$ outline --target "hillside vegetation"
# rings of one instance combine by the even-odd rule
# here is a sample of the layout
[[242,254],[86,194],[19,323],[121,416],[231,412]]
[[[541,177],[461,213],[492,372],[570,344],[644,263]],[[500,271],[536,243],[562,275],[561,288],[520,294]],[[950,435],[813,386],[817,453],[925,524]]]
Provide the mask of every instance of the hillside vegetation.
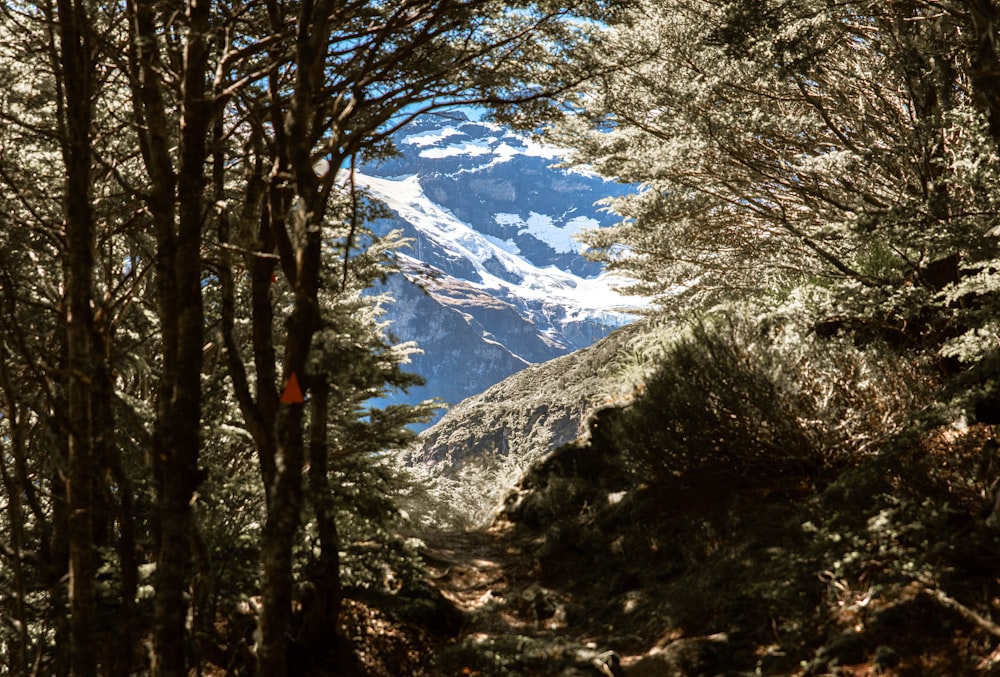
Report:
[[623,327],[590,347],[523,369],[482,393],[462,401],[420,437],[416,445],[403,457],[406,464],[425,481],[418,485],[436,495],[437,500],[411,502],[408,507],[423,520],[455,526],[480,526],[491,520],[504,495],[535,461],[586,433],[586,418],[594,411],[630,396],[641,380],[639,374],[621,364],[651,330],[647,324],[640,322]]
[[[590,401],[585,435],[542,456],[526,435],[507,450],[507,462],[521,450],[527,468],[485,529],[468,532],[429,532],[424,554],[436,584],[461,614],[460,630],[436,649],[426,674],[537,675],[897,674],[902,675],[995,674],[1000,627],[990,619],[1000,611],[1000,542],[992,510],[1000,469],[992,426],[967,422],[959,408],[946,406],[947,381],[934,361],[902,356],[880,343],[859,342],[853,337],[819,337],[806,317],[771,312],[754,321],[744,307],[677,324],[640,323],[612,343],[545,366],[565,378],[557,388],[552,381],[523,377],[449,414],[457,431],[457,416],[500,418],[496,402],[503,399],[509,426],[519,405],[542,401],[554,392],[594,394],[596,373],[618,386],[646,373],[631,402]],[[496,491],[496,458],[487,453],[478,459],[440,455],[437,468],[459,466],[467,495],[490,496]],[[452,509],[470,506],[451,496],[455,483],[437,484],[441,499]],[[466,428],[470,440],[490,426]]]

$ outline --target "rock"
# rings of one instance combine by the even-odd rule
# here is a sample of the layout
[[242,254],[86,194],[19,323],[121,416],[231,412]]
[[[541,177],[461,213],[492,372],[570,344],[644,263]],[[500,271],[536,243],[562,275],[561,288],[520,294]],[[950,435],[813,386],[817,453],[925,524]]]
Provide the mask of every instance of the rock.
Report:
[[602,675],[609,677],[624,677],[625,674],[622,667],[620,655],[613,651],[606,651],[593,658],[591,662],[594,668]]

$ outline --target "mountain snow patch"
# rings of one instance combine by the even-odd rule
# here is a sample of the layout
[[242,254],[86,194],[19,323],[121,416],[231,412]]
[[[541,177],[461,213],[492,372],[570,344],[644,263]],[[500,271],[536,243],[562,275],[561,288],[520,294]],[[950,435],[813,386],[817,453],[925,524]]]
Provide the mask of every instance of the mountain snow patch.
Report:
[[458,156],[477,157],[494,153],[487,141],[478,140],[473,142],[465,142],[461,144],[455,144],[443,147],[433,148],[423,150],[419,152],[419,157],[429,159],[439,159]]
[[561,226],[555,223],[554,219],[547,215],[531,212],[526,220],[516,214],[504,213],[498,213],[493,218],[498,225],[517,227],[519,233],[527,233],[550,247],[558,253],[578,253],[583,251],[584,247],[574,236],[581,231],[587,228],[595,228],[600,225],[596,220],[586,217],[575,217]]
[[[581,277],[553,266],[539,267],[520,255],[516,246],[494,237],[485,236],[429,199],[424,192],[418,177],[413,175],[400,178],[380,178],[358,173],[356,180],[423,235],[436,243],[444,250],[469,262],[475,267],[478,280],[468,280],[473,286],[528,303],[552,304],[563,308],[567,319],[577,320],[582,317],[601,317],[609,319],[621,315],[621,308],[637,307],[636,299],[623,297],[614,287],[623,280],[606,274],[591,278]],[[562,247],[564,251],[574,251],[581,246],[570,238],[573,233],[590,224],[590,219],[576,216],[562,228],[554,227],[552,217],[533,213],[526,221],[513,214],[497,214],[498,219],[508,219],[554,247]]]
[[403,137],[401,143],[421,148],[418,156],[424,159],[439,159],[459,157],[479,157],[492,155],[492,161],[489,166],[508,162],[519,156],[534,157],[553,160],[562,158],[567,153],[564,149],[540,143],[512,132],[496,125],[482,123],[474,124],[466,124],[460,129],[450,126],[435,130]]
[[405,136],[402,140],[402,143],[421,147],[434,145],[447,138],[455,135],[464,136],[464,133],[453,127],[446,127],[428,133]]

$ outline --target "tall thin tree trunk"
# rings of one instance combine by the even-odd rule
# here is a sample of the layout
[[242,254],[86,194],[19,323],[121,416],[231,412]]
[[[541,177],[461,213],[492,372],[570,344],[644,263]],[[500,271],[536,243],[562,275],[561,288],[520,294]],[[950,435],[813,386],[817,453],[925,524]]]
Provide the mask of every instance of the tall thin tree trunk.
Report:
[[262,554],[263,561],[261,639],[259,650],[259,674],[263,677],[282,677],[288,673],[286,638],[289,630],[291,605],[293,593],[292,562],[292,549],[299,529],[302,500],[303,439],[302,434],[303,405],[299,403],[281,405],[277,427],[278,435],[277,472],[274,484],[269,488],[269,506],[263,535]]
[[[98,457],[101,475],[107,478],[100,483],[101,503],[104,507],[106,524],[96,526],[105,533],[95,534],[95,538],[114,539],[120,573],[120,598],[116,607],[113,626],[104,625],[105,632],[101,639],[108,654],[106,674],[123,677],[132,674],[135,605],[138,588],[138,561],[135,523],[134,488],[122,462],[121,454],[114,435],[116,428],[113,409],[114,387],[111,373],[113,337],[107,311],[103,310],[95,315],[93,345],[100,349],[101,367],[95,374],[92,388],[93,416],[95,423],[95,453]],[[114,522],[118,527],[115,534]]]
[[315,514],[320,545],[319,561],[311,580],[315,591],[314,604],[303,631],[303,645],[329,646],[330,638],[339,633],[339,617],[342,604],[342,590],[340,574],[340,539],[334,507],[332,489],[329,479],[329,467],[328,428],[330,387],[325,377],[316,376],[314,380],[311,396],[309,459],[309,498]]
[[205,215],[204,200],[207,136],[215,104],[207,94],[210,1],[191,0],[187,5],[183,46],[178,125],[180,140],[178,171],[174,170],[163,84],[157,26],[158,6],[150,0],[127,0],[133,37],[130,59],[133,76],[133,103],[140,134],[140,149],[150,175],[149,205],[155,225],[157,244],[156,273],[163,361],[154,438],[154,461],[156,469],[158,554],[154,620],[154,673],[161,676],[182,677],[188,673],[185,628],[188,606],[185,597],[191,573],[192,533],[197,529],[190,501],[204,474],[198,467],[200,446],[202,349],[204,337],[201,241]]
[[[22,560],[24,556],[23,548],[24,538],[24,515],[22,499],[22,488],[16,480],[16,473],[9,472],[7,459],[15,455],[0,447],[0,475],[7,498],[7,512],[10,528],[8,552],[7,553],[14,578],[13,603],[13,610],[7,612],[17,624],[17,640],[6,661],[6,668],[15,673],[25,674],[29,673],[28,662],[29,641],[28,634],[28,619],[26,613],[27,588]],[[8,435],[13,436],[13,428],[17,426],[18,416],[16,410],[8,409],[6,413],[11,431]]]
[[98,364],[93,343],[93,310],[94,229],[91,202],[91,131],[93,84],[88,18],[82,0],[57,0],[58,11],[62,84],[65,100],[62,143],[66,174],[64,205],[65,239],[65,312],[68,370],[67,405],[69,429],[69,572],[71,648],[72,671],[78,677],[96,676],[98,665],[96,623],[97,617],[95,581],[97,568],[94,547],[93,515],[98,462],[94,447],[94,424],[91,403],[91,387]]
[[[302,162],[301,155],[309,156],[308,130],[311,118],[315,41],[326,36],[311,34],[315,4],[312,0],[306,0],[299,8],[296,48],[296,78],[291,108],[280,124],[275,125],[275,170],[290,171],[295,175],[295,199],[301,202],[293,214],[288,214],[293,201],[287,190],[272,190],[269,202],[269,235],[279,254],[282,268],[294,292],[293,308],[287,324],[283,365],[286,389],[294,377],[302,387],[307,387],[306,363],[313,336],[318,326],[317,297],[320,247],[319,224],[322,214],[315,211],[315,176],[308,161]],[[304,459],[304,404],[301,398],[282,397],[283,401],[271,421],[277,445],[273,459],[261,453],[261,461],[267,495],[267,511],[262,546],[262,609],[258,672],[263,677],[284,677],[288,672],[287,645],[293,590],[292,549],[300,524]],[[276,73],[272,71],[270,84],[271,116],[276,119],[283,107]],[[277,2],[267,2],[273,29],[278,29],[283,21]],[[272,327],[258,325],[255,317],[255,330],[270,333]],[[299,175],[303,166],[308,167],[308,173]]]
[[160,554],[158,562],[157,617],[157,673],[164,677],[181,677],[187,674],[184,641],[187,606],[184,597],[190,575],[192,552],[192,534],[197,528],[191,506],[192,496],[204,477],[198,466],[200,444],[202,351],[204,340],[204,314],[201,290],[202,274],[201,241],[204,218],[205,163],[207,155],[207,134],[212,111],[205,95],[206,43],[208,2],[193,2],[190,7],[181,117],[181,164],[177,185],[178,223],[176,236],[164,237],[161,243],[167,255],[161,274],[170,278],[164,287],[167,294],[161,315],[164,340],[169,336],[172,343],[163,347],[171,357],[169,369],[165,365],[160,413],[162,426],[160,430]]
[[988,119],[989,130],[995,144],[1000,148],[1000,72],[997,68],[1000,52],[998,45],[1000,38],[1000,9],[994,0],[966,0],[964,4],[968,11],[971,26],[968,51],[972,87]]

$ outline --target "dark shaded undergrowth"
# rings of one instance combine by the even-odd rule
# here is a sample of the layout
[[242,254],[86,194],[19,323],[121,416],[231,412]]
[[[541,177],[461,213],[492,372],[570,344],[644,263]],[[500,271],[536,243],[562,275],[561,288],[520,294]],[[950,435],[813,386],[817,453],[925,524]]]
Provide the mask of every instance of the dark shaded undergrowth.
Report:
[[[616,479],[624,460],[615,449],[595,444],[565,448],[530,474],[502,517],[510,533],[531,538],[540,583],[570,602],[566,613],[578,635],[600,638],[600,645],[621,654],[624,674],[713,675],[735,670],[746,674],[866,674],[871,670],[910,675],[993,674],[998,629],[988,619],[999,610],[1000,539],[983,518],[990,501],[983,496],[998,477],[983,452],[992,454],[988,428],[978,427],[962,432],[937,430],[860,462],[819,483],[813,476],[744,476],[740,481],[693,473],[653,487],[639,483],[625,489],[613,479],[604,488],[593,483],[595,464],[606,463],[600,476]],[[576,459],[590,457],[585,472]]]
[[1000,514],[994,514],[1000,471],[993,425],[962,425],[935,402],[941,385],[933,371],[881,349],[794,335],[725,320],[696,326],[665,347],[633,403],[601,410],[590,418],[588,434],[531,465],[489,526],[468,532],[421,529],[426,580],[377,599],[359,599],[351,608],[360,664],[370,675],[590,676],[634,677],[704,675],[1000,675],[1000,533]]
[[450,570],[437,569],[439,586],[451,600],[466,599],[461,631],[434,648],[427,674],[530,675],[747,675],[876,674],[921,675],[1000,674],[1000,627],[991,620],[1000,610],[1000,540],[991,515],[1000,472],[991,425],[950,425],[932,408],[935,383],[918,365],[849,344],[790,341],[728,322],[712,327],[701,325],[669,347],[639,398],[628,407],[605,409],[591,418],[588,438],[561,448],[528,471],[476,547],[505,573],[476,581],[476,568],[467,551],[464,599]]

